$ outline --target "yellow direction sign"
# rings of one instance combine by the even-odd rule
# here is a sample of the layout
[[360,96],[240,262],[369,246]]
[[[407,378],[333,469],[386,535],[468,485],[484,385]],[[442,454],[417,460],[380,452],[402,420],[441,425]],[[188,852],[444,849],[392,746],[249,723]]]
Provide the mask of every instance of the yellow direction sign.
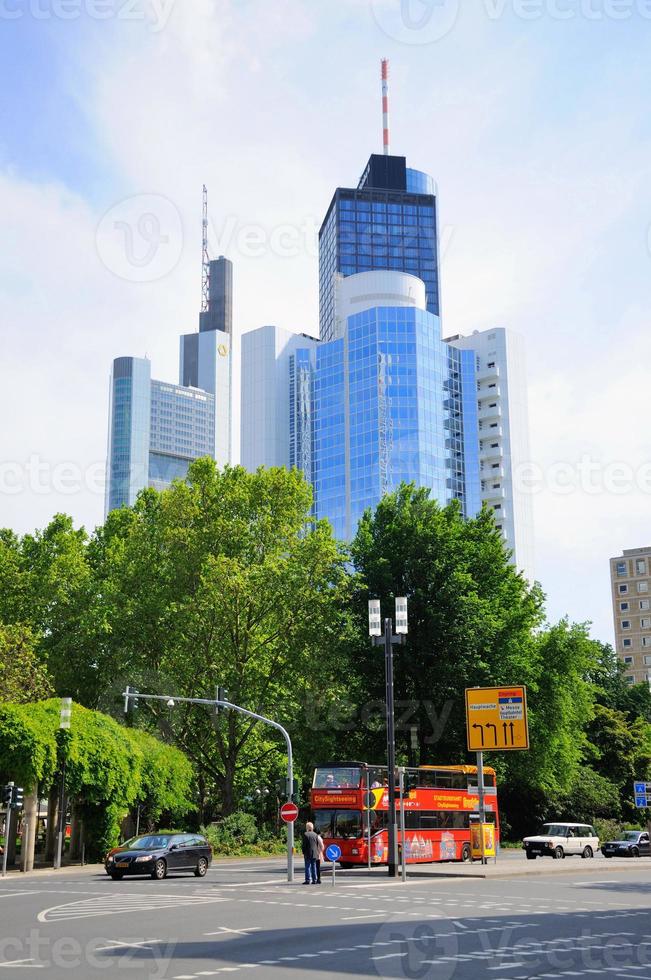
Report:
[[486,751],[525,750],[529,748],[529,742],[526,695],[526,688],[521,686],[508,686],[489,688],[466,688],[466,718],[468,750],[474,752]]

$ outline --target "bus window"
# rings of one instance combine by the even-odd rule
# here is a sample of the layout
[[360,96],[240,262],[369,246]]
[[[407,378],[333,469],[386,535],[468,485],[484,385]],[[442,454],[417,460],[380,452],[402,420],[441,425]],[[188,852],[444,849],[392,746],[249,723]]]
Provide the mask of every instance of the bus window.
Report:
[[467,778],[464,772],[448,772],[440,771],[436,773],[436,784],[437,788],[452,789],[458,789],[467,790]]
[[359,768],[332,766],[334,767],[316,768],[312,787],[325,789],[332,788],[356,788],[360,787],[361,771]]
[[362,836],[362,815],[360,811],[348,810],[340,810],[335,813],[334,837],[347,838],[358,838]]
[[313,824],[314,822],[315,831],[323,836],[331,837],[334,813],[334,810],[330,809],[322,810],[318,809],[314,811]]
[[365,786],[366,784],[366,778],[368,778],[368,782],[369,788],[379,788],[384,786],[387,782],[386,775],[386,770],[379,767],[369,767],[367,771],[368,777],[365,773]]
[[495,775],[491,773],[486,773],[485,771],[484,776],[484,785],[488,787],[494,787],[496,784],[495,779]]

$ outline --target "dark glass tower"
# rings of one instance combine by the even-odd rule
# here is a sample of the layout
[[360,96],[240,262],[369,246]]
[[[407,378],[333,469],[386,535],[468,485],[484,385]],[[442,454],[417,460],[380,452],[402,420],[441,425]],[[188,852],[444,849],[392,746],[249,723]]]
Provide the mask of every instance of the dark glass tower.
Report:
[[319,234],[320,316],[320,338],[327,342],[335,337],[336,319],[334,282],[337,276],[346,276],[373,270],[393,270],[411,273],[424,281],[427,293],[427,311],[438,316],[440,312],[437,203],[435,182],[426,174],[406,167],[406,157],[372,154],[356,189],[340,188],[336,190]]

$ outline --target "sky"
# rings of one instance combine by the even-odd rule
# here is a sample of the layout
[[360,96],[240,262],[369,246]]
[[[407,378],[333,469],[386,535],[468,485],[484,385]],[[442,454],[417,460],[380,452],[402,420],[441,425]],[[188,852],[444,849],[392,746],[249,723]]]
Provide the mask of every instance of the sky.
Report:
[[62,510],[90,529],[102,522],[110,364],[117,355],[149,356],[154,378],[177,380],[179,334],[196,329],[200,301],[202,184],[209,186],[210,254],[227,254],[235,264],[235,326],[238,334],[267,323],[316,335],[318,318],[317,231],[335,186],[355,186],[370,153],[381,150],[379,58],[390,58],[391,149],[437,180],[442,240],[442,308],[444,336],[505,325],[526,339],[530,408],[537,575],[546,594],[549,619],[591,620],[594,637],[613,640],[608,559],[627,548],[651,545],[651,434],[649,430],[651,233],[650,0],[218,0],[0,0],[0,280],[0,525],[28,533]]

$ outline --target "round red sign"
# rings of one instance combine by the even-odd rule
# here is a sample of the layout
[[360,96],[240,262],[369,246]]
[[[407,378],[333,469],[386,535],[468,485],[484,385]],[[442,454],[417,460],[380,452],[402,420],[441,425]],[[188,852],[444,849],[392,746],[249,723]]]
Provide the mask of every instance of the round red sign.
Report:
[[292,823],[296,821],[299,811],[298,807],[293,802],[286,802],[280,809],[280,815],[282,820],[287,823]]

